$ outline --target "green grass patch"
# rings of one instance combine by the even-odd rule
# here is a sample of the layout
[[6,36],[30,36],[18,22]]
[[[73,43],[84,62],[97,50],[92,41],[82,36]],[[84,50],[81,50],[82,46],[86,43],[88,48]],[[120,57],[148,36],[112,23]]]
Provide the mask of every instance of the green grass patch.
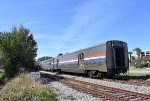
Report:
[[134,68],[129,68],[130,71],[138,71],[145,70],[145,68],[138,68],[132,67]]
[[6,83],[4,87],[0,92],[0,101],[57,101],[56,96],[51,89],[43,85],[42,85],[38,82],[35,83],[32,79],[31,79],[29,74],[22,74],[18,76],[11,80],[7,83]]
[[150,73],[130,73],[126,76],[149,76],[150,78]]
[[145,79],[150,79],[150,73],[128,73],[126,74],[120,73],[119,77],[118,75],[119,78],[130,79],[142,79],[147,80]]

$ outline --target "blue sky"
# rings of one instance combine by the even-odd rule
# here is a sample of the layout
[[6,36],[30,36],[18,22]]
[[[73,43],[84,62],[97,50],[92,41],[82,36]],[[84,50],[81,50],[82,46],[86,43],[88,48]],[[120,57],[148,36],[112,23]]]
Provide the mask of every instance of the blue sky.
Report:
[[141,48],[143,50],[150,50],[150,5],[150,0],[0,0],[0,31],[11,31],[12,26],[19,26],[22,24],[32,32],[38,44],[38,54],[37,58],[43,56],[56,56],[60,53],[64,53],[71,52],[84,48],[101,43],[105,42],[108,40],[120,40],[124,41],[128,43],[129,50],[132,50],[137,47]]

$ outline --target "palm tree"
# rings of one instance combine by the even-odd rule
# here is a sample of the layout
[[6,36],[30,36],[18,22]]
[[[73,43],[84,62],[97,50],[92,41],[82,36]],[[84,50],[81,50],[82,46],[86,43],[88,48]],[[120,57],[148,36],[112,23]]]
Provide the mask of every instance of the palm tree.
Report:
[[63,55],[64,54],[60,53],[56,56],[58,57]]
[[135,51],[138,57],[139,59],[141,54],[141,49],[140,48],[136,48],[132,51]]

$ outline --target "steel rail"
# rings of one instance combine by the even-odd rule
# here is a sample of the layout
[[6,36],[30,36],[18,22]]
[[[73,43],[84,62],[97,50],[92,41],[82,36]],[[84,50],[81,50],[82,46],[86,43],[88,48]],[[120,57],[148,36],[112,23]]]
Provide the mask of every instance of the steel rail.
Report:
[[139,93],[129,91],[121,89],[109,87],[107,86],[96,84],[91,83],[77,80],[72,79],[64,77],[66,78],[63,79],[67,80],[81,83],[87,85],[89,85],[93,87],[102,88],[106,90],[110,90],[116,92],[125,94],[129,96],[134,96],[138,98],[141,98],[141,100],[150,100],[150,95],[147,95]]

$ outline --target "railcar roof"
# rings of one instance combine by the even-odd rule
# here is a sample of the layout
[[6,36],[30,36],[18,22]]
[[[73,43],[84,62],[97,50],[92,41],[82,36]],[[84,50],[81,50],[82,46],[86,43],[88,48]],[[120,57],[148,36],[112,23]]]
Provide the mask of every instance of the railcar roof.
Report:
[[[96,47],[101,46],[106,44],[106,42],[104,43],[102,43],[92,46],[82,49],[69,53],[62,55],[63,56],[72,54],[78,52],[90,49]],[[60,57],[62,56],[57,56]]]

